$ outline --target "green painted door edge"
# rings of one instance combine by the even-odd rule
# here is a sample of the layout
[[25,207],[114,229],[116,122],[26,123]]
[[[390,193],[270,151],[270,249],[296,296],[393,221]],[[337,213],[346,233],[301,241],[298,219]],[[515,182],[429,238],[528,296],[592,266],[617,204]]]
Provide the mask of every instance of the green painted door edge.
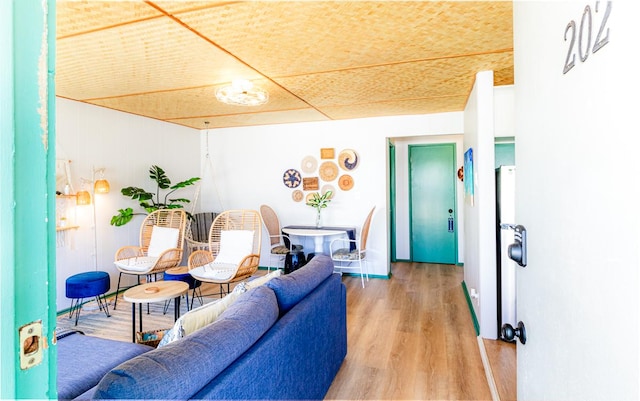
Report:
[[0,237],[0,271],[0,293],[2,297],[0,304],[0,334],[0,399],[15,399],[15,377],[18,369],[15,365],[15,352],[17,341],[17,332],[12,329],[15,325],[14,313],[15,305],[14,269],[9,267],[15,266],[14,251],[15,247],[13,230],[14,224],[13,204],[14,196],[13,161],[11,157],[7,157],[14,146],[14,95],[13,22],[13,10],[15,1],[0,1],[0,77],[0,133],[0,179],[0,186],[2,190],[2,197],[0,201],[0,219],[2,230]]
[[462,286],[470,313],[472,318],[477,337],[478,336],[480,335],[480,328],[478,320],[474,310],[470,296],[465,282],[463,281],[461,282]]
[[395,216],[396,210],[396,169],[395,146],[388,138],[389,173],[389,200],[390,212],[389,216],[390,240],[390,261],[395,263],[396,259],[396,220]]
[[[3,212],[2,216],[8,239],[3,238],[3,270],[12,269],[12,276],[2,275],[3,280],[9,276],[13,279],[7,284],[12,288],[3,295],[3,302],[12,303],[8,311],[3,307],[2,323],[7,335],[2,337],[3,352],[8,341],[12,342],[10,354],[2,354],[2,382],[11,381],[11,385],[0,390],[3,399],[56,399],[57,355],[55,344],[56,305],[56,287],[50,284],[56,281],[55,216],[55,34],[55,0],[23,0],[11,1],[12,9],[8,17],[3,13],[3,23],[7,17],[12,32],[2,31],[1,40],[12,44],[12,74],[5,75],[13,81],[10,96],[7,100],[13,110],[12,123],[3,134],[13,138],[13,153],[6,149],[1,153],[12,160],[3,166],[8,168],[2,172],[3,202],[11,202],[12,208],[9,217]],[[18,337],[20,327],[40,322],[42,331],[37,339],[42,359],[24,358],[29,368],[21,368],[18,351],[24,348]],[[24,244],[39,251],[26,253]],[[6,258],[14,258],[9,265],[5,265]],[[12,180],[6,179],[5,174],[13,176]],[[13,193],[5,184],[11,185]],[[34,334],[39,335],[38,326]]]

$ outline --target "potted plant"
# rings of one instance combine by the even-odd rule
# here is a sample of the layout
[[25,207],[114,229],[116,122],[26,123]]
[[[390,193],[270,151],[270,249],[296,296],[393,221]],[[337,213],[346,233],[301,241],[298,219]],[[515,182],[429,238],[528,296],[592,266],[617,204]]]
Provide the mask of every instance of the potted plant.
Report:
[[[183,208],[185,203],[190,203],[190,200],[185,198],[169,198],[170,195],[179,189],[194,185],[200,178],[196,177],[171,185],[171,181],[163,169],[156,165],[152,165],[149,170],[149,176],[156,184],[156,189],[155,193],[149,192],[142,188],[136,187],[127,187],[120,190],[123,195],[139,201],[139,205],[145,210],[147,214],[159,209],[166,209]],[[110,224],[116,226],[121,226],[131,221],[134,215],[141,215],[146,213],[134,213],[132,208],[118,209],[118,214],[111,218]],[[162,197],[161,190],[169,190]]]
[[313,193],[311,198],[306,204],[316,209],[317,212],[316,217],[316,227],[320,227],[321,210],[327,207],[329,202],[331,201],[332,191],[327,191],[321,195],[317,192]]

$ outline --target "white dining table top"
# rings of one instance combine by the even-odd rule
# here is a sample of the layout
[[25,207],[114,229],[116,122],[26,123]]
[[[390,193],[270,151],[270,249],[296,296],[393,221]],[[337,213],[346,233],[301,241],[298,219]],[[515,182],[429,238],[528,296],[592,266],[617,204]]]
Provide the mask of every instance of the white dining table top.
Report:
[[306,236],[325,236],[343,234],[347,231],[345,230],[328,229],[314,228],[288,228],[284,227],[286,228],[282,228],[282,231],[289,235]]

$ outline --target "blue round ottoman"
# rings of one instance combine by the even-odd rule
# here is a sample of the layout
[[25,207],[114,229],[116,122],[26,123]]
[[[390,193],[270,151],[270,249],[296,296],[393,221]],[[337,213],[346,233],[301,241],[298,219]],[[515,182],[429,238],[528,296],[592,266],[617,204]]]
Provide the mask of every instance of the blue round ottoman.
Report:
[[[173,280],[174,281],[181,281],[185,282],[189,285],[189,289],[193,290],[191,304],[189,302],[188,295],[187,291],[187,308],[191,309],[193,305],[193,300],[196,296],[196,290],[201,286],[202,282],[196,279],[188,273],[188,266],[180,266],[173,268],[167,269],[164,273],[164,280],[167,281]],[[203,303],[202,297],[201,293],[198,297],[202,306]],[[169,304],[165,305],[165,313],[167,308]]]
[[105,294],[110,288],[110,277],[108,273],[103,271],[94,271],[90,272],[81,273],[68,277],[65,283],[66,297],[71,299],[71,306],[69,314],[70,319],[75,313],[75,325],[77,325],[80,312],[82,308],[82,302],[84,298],[95,297],[100,309],[105,311],[105,314],[109,317],[108,307]]

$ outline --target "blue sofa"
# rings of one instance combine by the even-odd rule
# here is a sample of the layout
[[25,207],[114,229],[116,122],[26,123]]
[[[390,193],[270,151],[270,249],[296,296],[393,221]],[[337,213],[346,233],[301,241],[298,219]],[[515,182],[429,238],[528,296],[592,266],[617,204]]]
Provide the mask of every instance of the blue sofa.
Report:
[[[244,293],[222,313],[215,322],[179,340],[130,358],[107,372],[93,388],[72,398],[83,399],[244,399],[319,400],[324,398],[346,355],[347,349],[346,306],[346,289],[339,274],[333,274],[333,263],[328,256],[318,255],[302,268],[287,275],[282,275]],[[95,358],[99,359],[100,355],[94,351]]]

